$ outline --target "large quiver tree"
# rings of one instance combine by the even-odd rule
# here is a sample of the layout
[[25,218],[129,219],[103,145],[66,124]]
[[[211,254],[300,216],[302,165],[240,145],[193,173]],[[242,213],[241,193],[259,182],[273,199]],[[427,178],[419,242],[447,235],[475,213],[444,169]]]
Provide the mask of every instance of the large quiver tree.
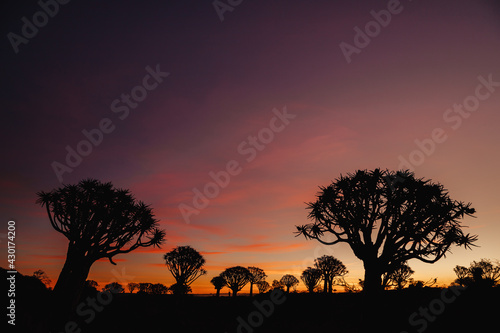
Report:
[[155,218],[150,207],[139,201],[135,200],[128,190],[114,188],[111,183],[103,183],[94,179],[81,180],[77,185],[65,185],[50,192],[39,192],[37,203],[46,208],[50,222],[53,228],[64,235],[69,241],[66,260],[54,289],[55,300],[68,314],[75,309],[83,287],[93,262],[106,257],[111,263],[115,264],[112,259],[115,255],[130,252],[140,247],[160,246],[164,239],[165,233],[158,228],[158,222]]
[[452,245],[463,246],[468,248],[477,240],[477,236],[463,233],[460,221],[464,216],[472,216],[475,211],[470,204],[452,200],[442,185],[431,181],[417,178],[409,171],[393,171],[376,169],[372,171],[360,170],[353,174],[342,175],[327,187],[321,187],[316,201],[308,204],[309,216],[313,223],[297,226],[298,232],[308,239],[315,239],[324,244],[331,245],[343,242],[349,244],[355,255],[363,261],[365,270],[364,289],[368,291],[382,290],[381,276],[386,272],[391,272],[409,259],[417,259],[427,263],[434,263],[443,257]]

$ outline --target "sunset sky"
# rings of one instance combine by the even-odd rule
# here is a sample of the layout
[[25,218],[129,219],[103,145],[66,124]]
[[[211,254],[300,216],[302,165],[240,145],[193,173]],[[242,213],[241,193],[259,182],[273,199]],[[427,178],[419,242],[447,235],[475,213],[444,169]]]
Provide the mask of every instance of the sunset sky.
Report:
[[[110,281],[172,284],[174,280],[164,264],[163,254],[180,245],[190,245],[205,255],[207,274],[192,285],[195,294],[215,291],[208,281],[229,266],[259,266],[267,272],[269,283],[287,273],[297,276],[319,256],[330,253],[347,265],[349,283],[364,277],[363,266],[347,245],[322,246],[317,242],[294,236],[295,226],[308,223],[306,202],[313,201],[320,185],[326,185],[339,176],[360,169],[413,168],[417,176],[443,183],[453,199],[472,203],[478,217],[465,219],[466,231],[480,236],[473,251],[456,248],[434,266],[410,260],[416,279],[438,278],[438,284],[449,284],[454,277],[453,267],[483,258],[500,259],[499,191],[500,97],[500,5],[495,1],[368,1],[349,1],[247,0],[219,15],[211,1],[72,1],[59,7],[34,36],[16,44],[11,33],[22,37],[23,22],[44,19],[38,2],[9,0],[2,3],[2,119],[0,123],[3,159],[0,165],[0,204],[2,267],[7,267],[6,233],[8,220],[16,220],[17,270],[26,275],[43,268],[55,284],[66,255],[67,239],[52,229],[44,209],[35,203],[37,191],[46,191],[90,177],[129,189],[136,198],[150,204],[167,236],[162,249],[142,249],[116,257],[117,267],[104,260],[93,264],[89,277],[103,286]],[[192,206],[196,191],[215,193],[207,205],[185,219],[180,208]],[[207,186],[215,175],[228,168],[233,172],[226,187]],[[87,155],[66,161],[69,148]],[[93,144],[80,143],[97,130]],[[370,37],[355,36],[368,25]],[[376,15],[384,24],[371,23]]]

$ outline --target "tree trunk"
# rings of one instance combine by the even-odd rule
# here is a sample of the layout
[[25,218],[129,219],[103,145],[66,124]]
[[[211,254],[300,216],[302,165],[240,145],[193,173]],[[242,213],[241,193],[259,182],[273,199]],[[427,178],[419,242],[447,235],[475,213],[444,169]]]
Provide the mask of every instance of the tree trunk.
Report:
[[371,262],[366,261],[364,262],[365,274],[363,291],[370,294],[374,293],[378,293],[378,292],[383,290],[382,285],[382,270],[375,261]]
[[324,284],[323,293],[327,293],[328,291],[328,277],[325,276],[324,279]]
[[233,297],[236,297],[237,295],[238,290],[239,289],[236,288],[232,289],[233,293]]
[[81,294],[91,266],[93,262],[83,255],[76,254],[72,249],[68,249],[68,252],[66,260],[53,291],[53,312],[52,323],[55,325],[63,324],[73,316],[79,303]]
[[220,295],[220,289],[216,289],[217,293],[216,291],[216,297],[219,297]]
[[253,294],[253,282],[250,282],[250,298]]
[[287,288],[286,292],[289,293],[290,287],[291,286],[287,286]]

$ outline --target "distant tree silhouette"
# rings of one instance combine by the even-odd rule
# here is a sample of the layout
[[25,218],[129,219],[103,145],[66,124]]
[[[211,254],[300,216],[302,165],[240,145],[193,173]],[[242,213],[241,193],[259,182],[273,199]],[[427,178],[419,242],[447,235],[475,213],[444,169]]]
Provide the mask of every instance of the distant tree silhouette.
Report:
[[284,291],[285,286],[284,285],[281,281],[274,279],[276,280],[273,280],[271,288],[274,290],[280,290]]
[[[460,221],[464,216],[472,216],[475,211],[470,204],[452,200],[441,184],[417,178],[409,171],[393,171],[376,169],[372,171],[359,170],[353,174],[342,175],[327,187],[321,187],[316,201],[308,204],[309,216],[313,223],[296,227],[298,235],[303,235],[308,239],[315,239],[324,244],[331,245],[343,242],[349,244],[355,255],[363,262],[365,270],[364,289],[367,292],[382,290],[382,274],[392,271],[403,263],[411,259],[417,259],[427,263],[434,263],[443,257],[452,245],[463,246],[468,249],[477,240],[477,236],[463,233]],[[327,239],[331,235],[335,236],[334,240]]]
[[167,267],[177,282],[170,287],[174,294],[180,293],[185,294],[190,290],[189,285],[201,276],[207,273],[203,267],[205,263],[205,260],[201,254],[190,246],[178,246],[171,251],[165,254],[164,257]]
[[152,284],[150,283],[139,283],[138,293],[145,294],[151,294],[152,292]]
[[254,295],[253,294],[253,285],[265,279],[267,276],[263,270],[257,267],[248,267],[248,269],[250,273],[250,277],[249,281],[250,285],[250,296]]
[[152,284],[150,288],[150,293],[153,294],[158,295],[163,294],[167,294],[169,288],[164,285],[160,283],[155,283],[157,284]]
[[271,286],[270,286],[268,282],[264,280],[263,280],[256,283],[257,287],[258,287],[259,293],[264,293],[268,290],[269,290]]
[[42,270],[40,268],[33,273],[33,277],[37,278],[38,279],[48,288],[50,287],[51,281],[47,274]]
[[114,282],[107,284],[103,289],[103,291],[107,291],[115,293],[122,293],[124,292],[124,288],[123,287],[120,283],[116,282]]
[[237,292],[241,290],[250,280],[250,273],[247,268],[240,266],[234,266],[236,267],[231,267],[222,272],[220,276],[224,279],[225,283],[232,291],[233,297],[237,297]]
[[289,274],[285,274],[280,280],[281,284],[282,284],[287,287],[286,292],[289,293],[291,287],[293,287],[299,284],[299,280],[294,276]]
[[322,273],[320,269],[309,267],[308,267],[302,272],[301,277],[301,279],[306,286],[308,290],[309,293],[313,293],[315,289],[318,285],[321,280],[322,276]]
[[341,261],[334,257],[327,255],[323,256],[315,259],[315,268],[321,271],[322,277],[324,282],[323,293],[332,293],[333,289],[333,282],[336,277],[341,277],[345,276],[348,272],[345,266]]
[[111,263],[115,264],[112,259],[115,255],[130,252],[140,247],[160,246],[164,239],[165,233],[158,229],[158,222],[155,218],[150,207],[141,202],[137,202],[128,190],[117,189],[110,183],[102,183],[94,178],[81,181],[75,185],[65,185],[50,192],[37,192],[38,199],[37,203],[46,208],[49,219],[53,228],[64,235],[69,241],[66,260],[53,291],[59,310],[52,312],[62,320],[75,310],[90,269],[94,262],[102,258],[108,258]]
[[224,278],[219,275],[212,278],[210,282],[215,287],[216,291],[216,296],[219,297],[220,295],[220,290],[225,286],[225,282]]
[[498,284],[500,280],[500,262],[495,264],[490,260],[486,259],[482,259],[478,262],[474,261],[471,263],[469,268],[457,265],[454,269],[457,276],[455,283],[459,284],[463,286],[469,286],[474,285],[484,287],[490,287],[494,286]]
[[129,293],[133,293],[135,290],[139,290],[139,283],[131,282],[127,284],[127,288],[129,292]]
[[409,283],[411,275],[415,272],[406,264],[408,263],[404,263],[399,267],[391,272],[387,272],[382,276],[382,281],[384,288],[394,287],[398,290],[402,289]]

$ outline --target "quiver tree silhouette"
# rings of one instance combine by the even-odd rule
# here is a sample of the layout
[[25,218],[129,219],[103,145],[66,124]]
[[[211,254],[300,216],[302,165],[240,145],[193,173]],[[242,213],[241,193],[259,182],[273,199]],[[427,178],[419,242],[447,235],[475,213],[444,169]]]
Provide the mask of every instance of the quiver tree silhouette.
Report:
[[178,246],[171,251],[165,254],[164,257],[167,267],[177,282],[169,288],[175,294],[187,294],[191,289],[189,285],[201,276],[207,273],[203,267],[205,263],[205,260],[201,254],[190,246]]
[[[417,178],[409,171],[392,171],[376,169],[372,171],[359,170],[353,174],[342,175],[327,187],[321,187],[316,201],[308,204],[309,216],[313,223],[297,226],[297,235],[304,235],[306,239],[314,239],[326,245],[332,245],[343,242],[349,244],[354,254],[363,262],[365,270],[364,289],[367,292],[382,290],[382,274],[392,271],[403,263],[411,259],[417,259],[427,263],[434,263],[443,257],[452,245],[463,246],[469,249],[477,239],[477,236],[463,233],[460,220],[466,216],[473,216],[475,211],[470,204],[452,200],[441,184]],[[334,235],[334,240],[329,240],[330,235]]]
[[324,286],[323,293],[333,293],[333,282],[336,277],[341,277],[345,276],[348,272],[344,264],[339,260],[332,256],[326,255],[315,259],[315,268],[321,271],[322,278],[324,282]]
[[158,220],[155,219],[151,208],[140,201],[136,201],[128,190],[114,188],[110,182],[104,183],[94,179],[81,180],[77,185],[67,185],[49,192],[37,192],[38,199],[37,203],[46,208],[49,219],[53,228],[64,235],[69,241],[66,260],[53,291],[55,304],[60,307],[60,311],[54,311],[53,314],[60,313],[59,320],[64,320],[70,313],[74,312],[90,269],[93,263],[102,258],[106,258],[114,265],[112,258],[118,254],[130,252],[140,247],[160,246],[166,233],[158,228]]
[[210,282],[214,287],[216,290],[216,296],[219,297],[220,295],[220,290],[225,286],[225,282],[224,278],[219,275],[212,278]]
[[291,287],[293,287],[299,284],[299,280],[294,276],[289,274],[285,274],[280,280],[280,283],[285,286],[287,287],[286,292],[289,293]]
[[228,268],[219,275],[225,280],[225,285],[231,289],[234,297],[236,297],[238,292],[250,281],[250,273],[247,268],[240,266],[237,266]]
[[263,270],[259,268],[255,267],[248,267],[248,271],[250,272],[250,277],[249,281],[250,285],[250,296],[254,295],[253,294],[253,285],[259,282],[264,280],[267,276]]
[[500,280],[500,262],[495,264],[490,260],[486,259],[482,259],[478,262],[474,261],[471,263],[469,268],[462,266],[457,266],[453,269],[457,276],[455,283],[459,284],[463,286],[469,286],[473,285],[481,287],[490,287],[494,286],[498,284]]
[[309,267],[307,267],[302,273],[300,278],[306,286],[309,293],[313,293],[315,288],[316,288],[321,280],[323,274],[322,273],[320,269]]
[[259,293],[263,293],[270,289],[270,287],[271,287],[267,281],[263,280],[256,283]]
[[401,265],[391,272],[387,272],[383,275],[382,280],[383,287],[386,288],[394,287],[398,290],[403,289],[410,281],[410,277],[415,273],[406,263],[402,263]]

